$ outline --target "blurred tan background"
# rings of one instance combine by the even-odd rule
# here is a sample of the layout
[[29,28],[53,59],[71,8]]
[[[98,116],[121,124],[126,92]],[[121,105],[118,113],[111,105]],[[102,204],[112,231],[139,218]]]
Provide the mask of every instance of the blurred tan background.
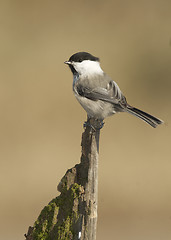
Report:
[[43,207],[53,198],[57,195],[56,187],[66,170],[79,162],[81,136],[86,113],[76,101],[72,92],[72,75],[68,67],[62,63],[77,51],[87,51],[101,58],[102,68],[119,84],[129,103],[164,120],[166,124],[155,130],[138,119],[126,114],[119,114],[105,120],[105,125],[101,132],[99,170],[99,211],[97,239],[120,240],[171,240],[171,158],[170,154],[171,144],[171,45],[171,2],[166,0],[131,1],[93,0],[77,0],[73,1],[41,0],[0,0],[0,191],[0,239],[7,240],[23,240],[29,225],[33,224]]

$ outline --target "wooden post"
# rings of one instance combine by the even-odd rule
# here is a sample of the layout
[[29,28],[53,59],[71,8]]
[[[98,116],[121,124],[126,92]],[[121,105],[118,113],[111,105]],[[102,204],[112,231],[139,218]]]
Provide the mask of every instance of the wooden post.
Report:
[[88,119],[84,133],[82,135],[82,151],[81,162],[70,169],[66,173],[59,184],[57,189],[62,193],[54,199],[43,209],[33,227],[29,227],[28,233],[25,236],[27,240],[44,240],[48,239],[69,240],[96,240],[97,217],[98,189],[98,163],[99,141],[101,122],[94,119]]

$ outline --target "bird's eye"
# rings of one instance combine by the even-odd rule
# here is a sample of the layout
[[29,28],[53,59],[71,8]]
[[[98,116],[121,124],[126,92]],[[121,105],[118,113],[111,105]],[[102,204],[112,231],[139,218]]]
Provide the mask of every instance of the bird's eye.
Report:
[[82,62],[81,58],[80,60],[79,58],[78,62]]

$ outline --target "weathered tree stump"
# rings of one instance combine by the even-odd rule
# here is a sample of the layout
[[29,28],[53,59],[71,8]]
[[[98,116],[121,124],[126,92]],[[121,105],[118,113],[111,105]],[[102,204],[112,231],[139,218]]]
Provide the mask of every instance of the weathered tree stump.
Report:
[[93,119],[88,119],[85,131],[82,135],[82,151],[81,162],[67,171],[58,186],[58,191],[62,193],[50,202],[41,212],[33,227],[29,227],[28,233],[25,236],[27,240],[79,240],[96,240],[97,212],[98,188],[98,163],[99,141],[100,130],[101,125],[100,121]]

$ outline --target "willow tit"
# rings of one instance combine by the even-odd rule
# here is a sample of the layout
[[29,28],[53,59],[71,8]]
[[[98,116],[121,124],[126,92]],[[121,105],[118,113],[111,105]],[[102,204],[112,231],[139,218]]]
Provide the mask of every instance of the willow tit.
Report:
[[100,66],[100,62],[98,58],[86,52],[80,52],[73,54],[65,64],[68,64],[73,74],[73,91],[77,100],[80,103],[87,113],[89,118],[94,118],[103,121],[107,117],[119,112],[126,112],[131,114],[141,119],[150,125],[154,128],[163,123],[163,121],[143,111],[129,105],[116,82],[115,82],[105,73],[103,71]]

